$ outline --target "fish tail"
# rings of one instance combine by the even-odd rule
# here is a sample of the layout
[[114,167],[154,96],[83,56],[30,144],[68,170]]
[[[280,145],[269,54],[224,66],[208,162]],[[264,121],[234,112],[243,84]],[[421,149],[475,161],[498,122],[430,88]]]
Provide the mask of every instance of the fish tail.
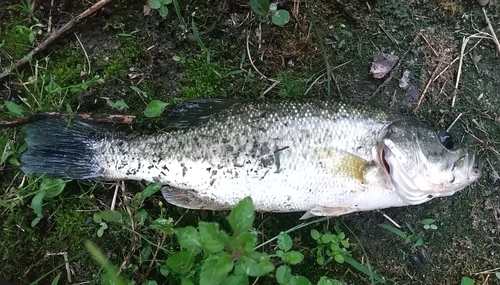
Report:
[[23,130],[28,148],[23,154],[21,158],[21,168],[24,173],[28,174],[39,175],[46,174],[46,176],[54,178],[73,179],[103,179],[99,165],[96,159],[96,152],[95,147],[97,142],[106,136],[105,128],[101,127],[77,120],[69,120],[58,118],[39,119],[23,127]]

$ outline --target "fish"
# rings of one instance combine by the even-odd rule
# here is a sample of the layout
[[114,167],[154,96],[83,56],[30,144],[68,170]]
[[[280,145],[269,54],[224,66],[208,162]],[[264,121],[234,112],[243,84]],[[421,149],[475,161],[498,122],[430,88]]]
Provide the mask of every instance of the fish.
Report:
[[474,150],[458,143],[449,132],[439,131],[411,117],[386,112],[369,106],[335,100],[310,99],[306,100],[243,101],[224,99],[204,99],[178,104],[166,118],[168,131],[146,135],[131,135],[107,125],[91,123],[75,119],[48,118],[36,120],[22,128],[28,148],[21,157],[21,170],[28,175],[45,175],[53,178],[102,181],[135,180],[161,184],[163,196],[170,204],[189,209],[230,210],[245,197],[251,197],[256,212],[305,212],[301,219],[317,216],[338,216],[350,213],[421,204],[438,197],[450,196],[475,182],[482,174],[476,162]]

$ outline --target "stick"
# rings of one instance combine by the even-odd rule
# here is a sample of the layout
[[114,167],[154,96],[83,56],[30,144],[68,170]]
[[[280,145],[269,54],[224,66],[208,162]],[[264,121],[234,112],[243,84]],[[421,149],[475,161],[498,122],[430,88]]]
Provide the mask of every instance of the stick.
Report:
[[10,128],[17,127],[31,123],[40,120],[48,118],[76,118],[82,120],[93,122],[102,123],[110,123],[131,124],[135,116],[131,115],[113,115],[103,114],[81,113],[73,113],[71,114],[55,112],[39,112],[34,114],[11,121],[0,121],[0,128]]
[[415,107],[413,111],[413,113],[416,113],[419,109],[421,104],[430,85],[433,81],[433,79],[436,75],[442,64],[442,62],[440,61],[435,69],[428,82],[421,94],[416,106]]
[[500,43],[493,28],[488,16],[487,15],[486,11],[484,7],[482,7],[482,10],[484,14],[485,18],[486,21],[489,29],[490,30],[493,41],[494,41],[497,48],[498,52],[500,52]]
[[71,29],[77,24],[89,16],[93,14],[107,4],[113,0],[100,0],[89,8],[68,22],[63,26],[53,33],[48,37],[39,45],[33,49],[27,54],[0,74],[0,80],[12,74],[13,71],[19,68],[31,60],[33,56],[37,54],[41,51],[48,47],[51,43]]

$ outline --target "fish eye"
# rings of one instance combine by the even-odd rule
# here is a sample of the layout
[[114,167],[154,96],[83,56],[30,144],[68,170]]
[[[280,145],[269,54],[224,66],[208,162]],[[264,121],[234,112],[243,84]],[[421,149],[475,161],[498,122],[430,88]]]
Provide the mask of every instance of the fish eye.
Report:
[[453,148],[454,144],[454,140],[450,133],[449,133],[445,131],[440,131],[438,134],[439,142],[440,140],[441,144],[447,149],[450,150]]

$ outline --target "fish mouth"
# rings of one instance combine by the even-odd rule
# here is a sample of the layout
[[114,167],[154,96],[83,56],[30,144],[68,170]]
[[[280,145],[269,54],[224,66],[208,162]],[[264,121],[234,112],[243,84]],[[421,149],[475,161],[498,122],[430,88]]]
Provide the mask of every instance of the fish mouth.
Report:
[[[423,203],[437,197],[449,196],[471,184],[477,180],[481,175],[481,167],[475,163],[475,155],[471,150],[467,150],[462,157],[455,162],[452,168],[441,173],[431,172],[425,174],[425,170],[420,171],[413,171],[414,175],[405,170],[389,147],[383,141],[378,144],[377,157],[378,163],[392,183],[394,189],[405,203],[412,205]],[[441,178],[446,176],[447,179]]]

